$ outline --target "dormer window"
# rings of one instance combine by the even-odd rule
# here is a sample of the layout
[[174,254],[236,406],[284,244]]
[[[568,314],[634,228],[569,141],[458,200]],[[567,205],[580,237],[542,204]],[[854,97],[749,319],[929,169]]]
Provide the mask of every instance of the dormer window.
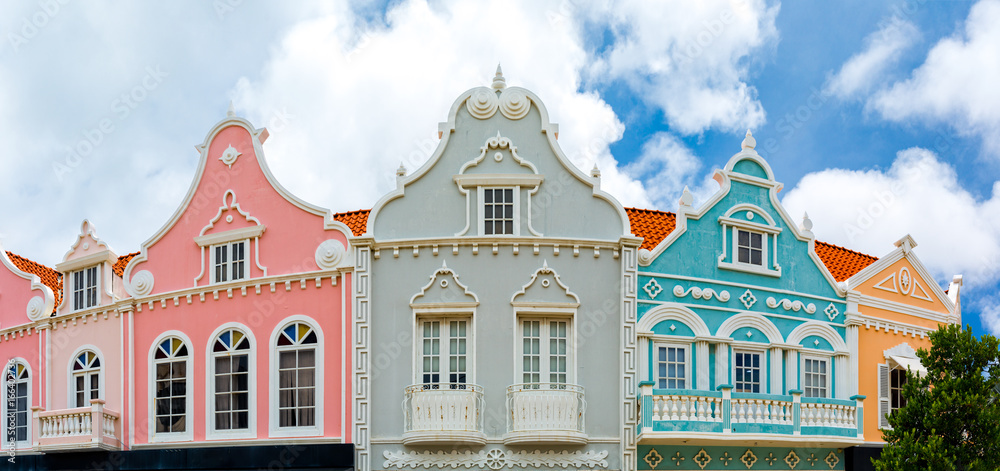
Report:
[[483,188],[483,194],[484,210],[483,215],[484,235],[514,235],[515,208],[514,193],[514,188]]
[[759,266],[763,266],[764,254],[764,245],[763,243],[764,235],[761,233],[740,229],[736,229],[737,253],[738,263],[742,263]]
[[73,310],[81,310],[96,306],[98,303],[98,267],[95,266],[72,272],[72,276]]
[[212,283],[218,283],[244,279],[246,276],[246,248],[249,244],[249,240],[242,240],[211,246],[212,262]]

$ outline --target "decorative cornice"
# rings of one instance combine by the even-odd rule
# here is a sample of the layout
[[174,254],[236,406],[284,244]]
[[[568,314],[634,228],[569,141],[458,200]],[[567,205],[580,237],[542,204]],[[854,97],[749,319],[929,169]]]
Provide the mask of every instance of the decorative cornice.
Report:
[[428,452],[383,451],[384,468],[461,468],[473,468],[497,470],[505,468],[544,467],[607,468],[608,451],[560,451],[527,451],[507,452],[499,448],[475,452],[439,451],[435,453]]

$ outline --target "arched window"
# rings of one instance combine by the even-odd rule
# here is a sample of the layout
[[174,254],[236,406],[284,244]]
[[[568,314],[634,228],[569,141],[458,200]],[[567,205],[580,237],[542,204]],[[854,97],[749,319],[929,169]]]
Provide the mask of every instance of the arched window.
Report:
[[73,388],[74,398],[74,407],[89,407],[92,399],[101,399],[101,362],[99,357],[94,351],[86,350],[78,354],[72,365]]
[[154,411],[155,433],[181,433],[187,430],[188,363],[189,353],[188,348],[182,339],[175,337],[168,337],[160,342],[155,349],[153,359],[155,374],[155,398]]
[[29,405],[30,401],[29,394],[29,372],[24,363],[14,361],[4,373],[4,415],[3,422],[5,431],[3,444],[6,449],[11,442],[20,442],[27,443],[29,439]]
[[242,330],[228,327],[217,336],[212,346],[214,401],[214,415],[213,422],[215,431],[245,431],[250,429],[249,413],[250,403],[250,356],[252,352],[251,340]]
[[277,338],[276,346],[278,358],[278,401],[279,427],[312,427],[316,425],[316,389],[317,334],[310,325],[302,322],[293,322],[282,329]]

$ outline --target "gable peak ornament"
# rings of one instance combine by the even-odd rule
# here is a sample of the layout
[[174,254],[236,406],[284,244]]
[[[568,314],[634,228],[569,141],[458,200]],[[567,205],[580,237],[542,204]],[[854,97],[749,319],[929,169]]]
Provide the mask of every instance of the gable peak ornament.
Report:
[[228,116],[226,117],[235,117],[235,113],[234,106],[232,100],[230,100],[226,115]]
[[501,65],[500,66],[499,62],[496,71],[495,76],[492,83],[492,88],[496,90],[501,90],[506,88],[506,84],[505,79],[503,76]]
[[753,137],[750,130],[748,128],[745,138],[742,142],[741,146],[743,150],[754,150],[756,145],[756,141]]

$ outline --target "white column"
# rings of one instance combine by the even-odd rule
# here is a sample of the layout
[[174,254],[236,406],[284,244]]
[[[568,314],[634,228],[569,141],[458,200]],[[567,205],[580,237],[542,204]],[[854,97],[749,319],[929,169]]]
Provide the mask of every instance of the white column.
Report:
[[859,334],[860,322],[853,319],[848,319],[847,326],[847,344],[850,354],[847,363],[847,370],[841,373],[838,368],[838,376],[841,380],[846,378],[847,394],[840,398],[847,398],[859,394],[858,375],[858,365],[859,359],[858,355],[859,343]]
[[782,371],[783,357],[781,348],[771,348],[771,361],[769,374],[770,380],[770,394],[782,394]]
[[798,352],[794,350],[787,350],[786,371],[786,382],[789,390],[798,390],[798,369],[799,365]]
[[638,341],[638,355],[639,363],[638,368],[639,374],[639,378],[638,382],[648,381],[652,380],[650,377],[649,364],[651,360],[649,353],[649,347],[650,341],[648,337],[639,336]]
[[729,384],[729,344],[719,343],[716,346],[716,386]]
[[[840,399],[846,399],[855,394],[848,395],[849,387],[848,380],[846,382],[845,373],[850,371],[849,364],[849,355],[837,355],[835,358],[835,365],[836,377],[834,380],[834,389],[835,393],[834,397]],[[856,383],[856,379],[853,381]]]
[[697,380],[697,384],[696,388],[699,390],[709,390],[710,380],[709,374],[711,374],[709,358],[709,342],[700,340],[696,342]]

